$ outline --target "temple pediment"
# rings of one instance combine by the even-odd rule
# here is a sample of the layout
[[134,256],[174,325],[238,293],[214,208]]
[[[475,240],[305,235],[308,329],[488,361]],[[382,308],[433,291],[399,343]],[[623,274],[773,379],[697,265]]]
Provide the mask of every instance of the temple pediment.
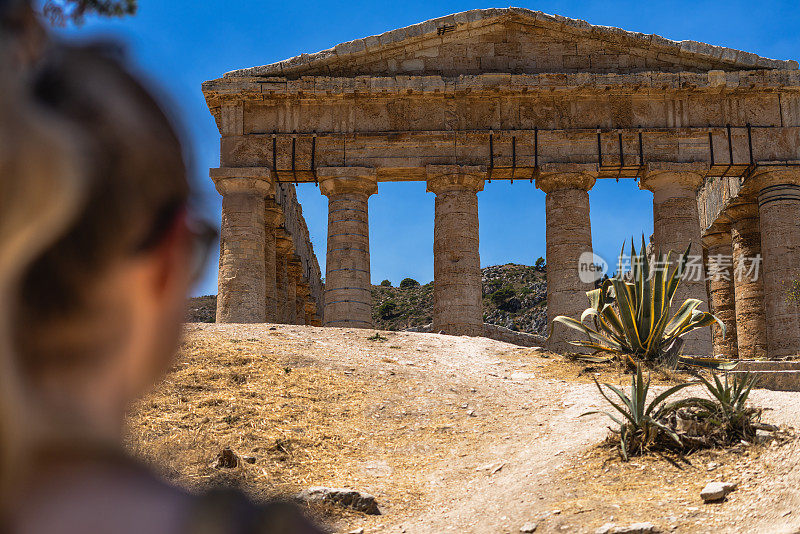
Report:
[[225,77],[274,76],[297,78],[303,76],[416,75],[452,76],[488,73],[510,73],[514,74],[554,72],[628,73],[653,71],[662,72],[703,72],[713,70],[798,69],[798,62],[767,59],[751,53],[692,41],[674,41],[655,35],[637,33],[525,9],[513,8],[475,10],[454,14],[342,44],[314,54],[306,54],[268,65],[229,72]]

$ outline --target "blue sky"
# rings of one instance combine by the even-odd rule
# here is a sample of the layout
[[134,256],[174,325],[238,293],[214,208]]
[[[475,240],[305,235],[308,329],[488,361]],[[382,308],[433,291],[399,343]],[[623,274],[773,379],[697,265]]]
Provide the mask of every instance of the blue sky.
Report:
[[[469,9],[507,6],[482,2],[431,1],[371,2],[288,2],[241,0],[141,0],[137,16],[116,20],[91,19],[82,27],[65,30],[78,38],[101,35],[122,40],[139,71],[151,80],[173,107],[191,148],[203,214],[219,224],[221,202],[208,177],[208,168],[219,166],[219,135],[202,96],[199,84],[234,69],[266,64],[303,53],[315,52],[342,42],[379,33],[432,18]],[[734,1],[572,1],[514,2],[518,6],[644,33],[654,33],[676,40],[689,39],[741,49],[776,59],[800,59],[800,9],[795,1],[756,2]],[[407,275],[425,283],[433,278],[433,197],[422,183],[380,183],[379,194],[370,199],[371,269],[375,284],[386,278],[396,284]],[[544,194],[526,182],[492,182],[479,194],[481,257],[482,266],[511,262],[531,264],[545,252]],[[652,194],[639,190],[633,181],[601,180],[590,193],[594,250],[607,260],[615,258],[623,239],[652,232]],[[327,203],[313,184],[300,184],[298,191],[318,258],[324,273]],[[194,294],[216,293],[216,257]]]

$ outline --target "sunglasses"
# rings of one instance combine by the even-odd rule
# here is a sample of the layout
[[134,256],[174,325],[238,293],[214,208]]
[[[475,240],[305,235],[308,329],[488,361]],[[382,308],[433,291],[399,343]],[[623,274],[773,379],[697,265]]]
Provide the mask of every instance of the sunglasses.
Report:
[[150,230],[134,249],[135,252],[143,252],[153,249],[161,243],[165,236],[174,226],[180,217],[184,217],[186,225],[192,238],[190,257],[191,280],[193,284],[199,281],[204,273],[211,255],[211,250],[219,236],[217,229],[209,222],[190,213],[186,208],[185,201],[176,201],[168,204],[160,210],[155,218]]
[[191,279],[193,284],[199,281],[205,272],[210,258],[212,249],[217,241],[219,233],[215,227],[207,220],[189,215],[186,219],[187,225],[192,236],[192,248],[190,261]]

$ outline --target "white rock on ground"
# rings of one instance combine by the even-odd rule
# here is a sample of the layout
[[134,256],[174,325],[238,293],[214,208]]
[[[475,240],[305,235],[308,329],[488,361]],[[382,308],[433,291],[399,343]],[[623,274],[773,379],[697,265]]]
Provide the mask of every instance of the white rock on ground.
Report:
[[528,522],[523,525],[520,529],[521,534],[522,533],[532,533],[536,531],[538,527],[538,524],[533,522]]
[[732,483],[715,481],[716,482],[711,482],[706,485],[701,492],[701,497],[706,503],[719,501],[724,499],[727,495],[736,489],[736,485]]

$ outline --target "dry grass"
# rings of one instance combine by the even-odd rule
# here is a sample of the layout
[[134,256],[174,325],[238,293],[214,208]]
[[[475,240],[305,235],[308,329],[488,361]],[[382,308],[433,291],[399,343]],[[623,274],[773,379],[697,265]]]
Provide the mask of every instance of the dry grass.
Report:
[[[458,392],[410,391],[401,373],[387,372],[371,380],[346,369],[312,367],[303,362],[300,353],[287,354],[281,333],[274,333],[270,340],[232,339],[214,333],[198,335],[190,334],[182,345],[179,360],[162,385],[139,405],[130,418],[129,447],[139,456],[156,466],[165,476],[190,489],[199,490],[218,483],[235,483],[258,499],[290,494],[308,486],[319,485],[352,487],[368,491],[377,477],[392,476],[392,495],[380,495],[380,503],[411,509],[420,495],[415,474],[451,457],[454,451],[470,445],[464,434],[481,434],[483,422],[466,414],[455,405]],[[220,470],[213,466],[217,454],[225,447],[256,458],[255,464],[245,464],[234,470]],[[403,408],[404,395],[428,397],[427,410],[412,412]],[[397,364],[396,360],[383,358],[385,365]]]
[[[129,448],[179,484],[196,491],[218,483],[237,484],[259,500],[293,493],[312,485],[347,487],[374,493],[385,516],[375,518],[332,510],[314,510],[336,518],[343,531],[362,525],[370,532],[397,532],[397,527],[416,521],[408,532],[440,532],[443,524],[496,525],[495,531],[516,531],[522,523],[551,508],[563,511],[542,521],[539,530],[590,532],[613,516],[618,523],[652,520],[659,526],[690,532],[719,531],[699,525],[722,525],[749,510],[765,476],[759,447],[694,453],[687,464],[675,464],[651,454],[625,464],[601,444],[606,421],[576,416],[602,402],[591,379],[627,386],[631,377],[618,367],[575,362],[560,356],[494,342],[444,336],[382,332],[383,339],[369,340],[375,331],[279,326],[191,326],[173,370],[156,391],[140,403],[130,418]],[[697,498],[702,484],[714,478],[746,482],[726,507],[702,507]],[[256,460],[230,470],[213,467],[217,455],[225,446]],[[796,445],[781,444],[766,455],[778,458],[797,449]],[[686,377],[653,374],[653,384],[666,385]],[[484,468],[498,461],[506,465],[498,473]],[[494,524],[508,514],[508,529]],[[457,511],[438,523],[433,523],[450,509]],[[774,401],[791,402],[791,398],[775,394]],[[473,504],[480,514],[470,515]],[[515,502],[502,500],[512,494]]]
[[[600,447],[589,450],[581,460],[581,469],[564,469],[561,473],[562,486],[558,503],[565,516],[595,517],[597,523],[612,519],[619,524],[633,523],[645,519],[677,532],[719,532],[737,530],[737,521],[744,519],[743,510],[751,507],[753,494],[759,494],[760,480],[754,483],[749,472],[763,476],[767,463],[764,458],[779,457],[793,448],[793,439],[779,439],[769,445],[705,450],[681,457],[649,453],[626,462],[621,461],[618,455]],[[699,497],[700,491],[711,479],[739,483],[739,490],[730,496],[726,505],[704,505]]]
[[[271,332],[267,339],[237,339],[215,332],[189,333],[182,345],[179,358],[165,381],[137,407],[130,419],[129,448],[160,470],[166,477],[194,491],[219,483],[237,484],[258,499],[291,494],[311,485],[342,486],[368,489],[376,477],[392,475],[393,495],[383,497],[407,509],[419,498],[418,473],[479,445],[464,437],[484,434],[490,422],[469,416],[461,405],[464,392],[452,387],[422,391],[401,372],[390,370],[366,377],[347,368],[311,366],[299,350],[293,350],[282,332]],[[588,382],[592,376],[615,382],[626,379],[620,367],[588,365],[545,353],[532,360],[530,349],[509,348],[496,355],[541,378]],[[212,465],[218,453],[227,446],[239,454],[256,457],[255,465],[245,464],[234,470],[220,470]],[[403,406],[406,395],[413,395],[426,409],[410,411]],[[379,361],[389,367],[397,366],[396,358],[384,356]],[[385,344],[384,348],[402,355],[401,346]],[[653,377],[667,383],[674,377]]]

